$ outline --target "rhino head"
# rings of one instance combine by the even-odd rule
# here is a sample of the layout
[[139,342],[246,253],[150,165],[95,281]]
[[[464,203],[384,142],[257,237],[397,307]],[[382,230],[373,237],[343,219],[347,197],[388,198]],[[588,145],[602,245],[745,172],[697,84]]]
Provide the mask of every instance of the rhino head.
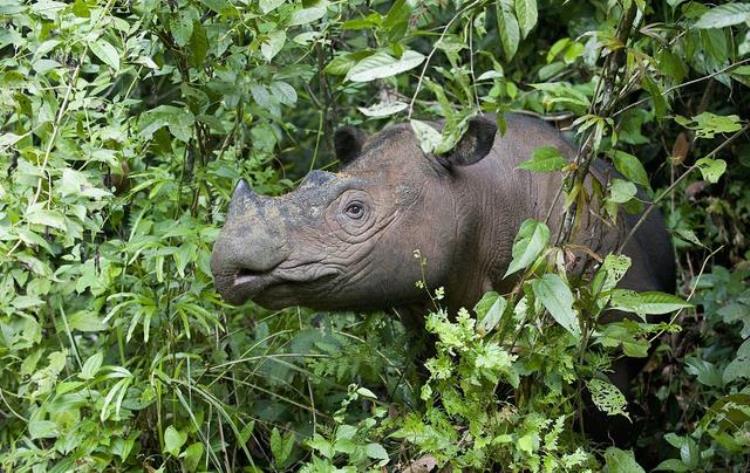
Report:
[[[470,207],[461,202],[471,184],[460,177],[459,168],[478,162],[491,151],[496,132],[494,120],[482,116],[469,120],[468,130],[448,155],[434,156],[423,152],[409,124],[394,125],[370,137],[353,127],[337,130],[334,139],[336,157],[344,165],[339,173],[316,171],[309,173],[295,191],[274,198],[257,195],[244,180],[237,184],[230,203],[226,220],[213,249],[211,267],[217,289],[226,301],[237,305],[250,299],[267,308],[274,309],[297,305],[323,310],[348,309],[381,309],[418,303],[426,299],[426,293],[414,283],[424,279],[429,287],[445,286],[450,292],[451,281],[465,279],[455,270],[473,242]],[[424,268],[413,256],[416,250],[426,259]]]

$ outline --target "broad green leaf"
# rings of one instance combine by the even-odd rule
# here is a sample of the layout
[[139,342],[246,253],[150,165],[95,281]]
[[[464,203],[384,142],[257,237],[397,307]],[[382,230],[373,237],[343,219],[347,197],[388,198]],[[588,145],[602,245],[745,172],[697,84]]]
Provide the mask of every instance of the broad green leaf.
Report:
[[385,52],[378,52],[361,60],[348,71],[346,79],[355,82],[367,82],[379,79],[390,77],[418,67],[425,59],[424,55],[416,51],[408,50],[403,52],[401,57],[397,59]]
[[618,150],[613,150],[611,155],[614,165],[618,172],[619,172],[629,180],[642,187],[649,188],[649,181],[648,176],[640,160],[636,157],[628,153]]
[[296,90],[292,86],[286,82],[282,81],[275,81],[271,84],[270,88],[272,95],[281,103],[287,105],[293,105],[297,102],[298,98]]
[[495,328],[501,319],[507,306],[507,301],[500,295],[497,292],[491,291],[484,294],[482,298],[476,305],[474,310],[477,315],[481,319],[477,326],[477,331],[482,335],[489,333]]
[[262,12],[266,14],[274,10],[283,4],[284,4],[285,0],[259,0],[259,6]]
[[569,287],[557,274],[546,274],[540,279],[536,279],[532,281],[532,288],[535,296],[542,304],[557,322],[569,332],[577,338],[581,335],[577,314],[573,306],[574,299]]
[[107,325],[103,323],[97,314],[88,310],[82,310],[70,315],[69,320],[70,328],[76,330],[84,332],[98,332],[106,329]]
[[170,22],[170,31],[177,45],[183,47],[188,44],[193,32],[193,23],[194,19],[193,16],[189,10],[181,10]]
[[706,158],[699,159],[696,163],[703,177],[703,179],[711,183],[716,183],[726,171],[727,165],[725,161],[721,159]]
[[695,28],[703,29],[722,28],[739,24],[750,22],[750,4],[746,3],[733,3],[735,2],[717,6],[704,13],[694,25]]
[[188,472],[195,472],[198,468],[200,464],[200,461],[203,456],[204,452],[204,444],[201,442],[193,443],[186,448],[184,456],[184,465]]
[[613,309],[621,310],[627,312],[631,312],[641,316],[646,315],[660,315],[670,313],[680,309],[693,307],[692,305],[677,296],[655,291],[644,292],[638,293],[632,290],[620,289],[614,289],[612,293],[612,297],[610,302]]
[[358,107],[358,110],[363,114],[369,117],[380,118],[392,115],[402,111],[408,108],[408,104],[400,101],[393,101],[391,102],[381,102],[369,107]]
[[33,419],[29,421],[28,426],[29,435],[32,440],[47,438],[54,438],[58,436],[59,432],[56,423],[48,420],[37,420]]
[[[390,459],[387,452],[383,446],[377,443],[368,443],[365,448],[366,454],[369,458],[379,460],[384,460],[386,461]],[[386,463],[379,463],[381,466]]]
[[273,453],[274,464],[279,467],[283,466],[289,458],[290,455],[294,446],[295,437],[294,432],[289,432],[284,436],[281,435],[277,427],[274,427],[271,434],[270,444],[272,455]]
[[524,269],[534,262],[544,249],[549,241],[550,233],[549,229],[545,223],[531,219],[523,221],[512,247],[512,260],[504,276],[504,278],[522,269]]
[[81,372],[78,376],[80,379],[87,380],[93,379],[98,372],[102,364],[103,360],[103,352],[97,352],[86,360],[82,367]]
[[332,459],[336,453],[333,443],[328,441],[324,437],[317,433],[315,433],[312,439],[310,439],[306,442],[309,447],[317,451],[321,455],[326,458]]
[[536,24],[538,19],[537,2],[536,0],[515,0],[515,11],[522,37],[525,39]]
[[513,58],[518,48],[520,40],[520,35],[518,22],[506,1],[498,1],[496,4],[496,11],[499,37],[502,45],[506,60],[509,61]]
[[647,75],[643,75],[641,83],[642,87],[650,94],[654,105],[654,111],[657,117],[664,117],[666,114],[669,107],[668,103],[664,96],[664,90],[654,79]]
[[616,203],[625,203],[631,200],[636,195],[637,191],[635,184],[631,182],[616,178],[611,181],[610,188],[610,192],[609,201]]
[[356,391],[360,396],[371,399],[377,399],[377,396],[370,390],[364,387],[358,387]]
[[88,44],[90,49],[102,62],[103,62],[112,68],[116,71],[119,70],[119,66],[120,62],[119,57],[119,53],[116,48],[104,39],[99,39]]
[[518,168],[534,172],[549,172],[558,171],[564,168],[568,163],[567,159],[563,156],[562,156],[557,148],[553,146],[545,146],[535,149],[530,159],[521,163]]
[[599,410],[605,413],[609,416],[613,416],[622,415],[629,418],[627,411],[627,401],[624,395],[615,385],[610,382],[595,378],[587,381],[586,384],[594,404]]
[[193,126],[195,119],[193,115],[187,108],[183,108],[167,105],[161,105],[142,114],[139,119],[140,135],[149,140],[157,130],[166,126],[174,137],[186,143],[189,141],[193,133]]
[[723,382],[721,372],[711,363],[695,356],[691,356],[685,359],[685,371],[689,374],[695,376],[700,383],[704,385],[718,388],[722,388],[724,383]]
[[439,147],[442,141],[442,137],[439,131],[427,123],[413,118],[410,122],[412,128],[416,136],[420,143],[420,147],[424,153],[432,153]]
[[630,450],[624,450],[614,447],[608,447],[604,455],[608,473],[645,473],[645,470],[638,464],[632,451]]
[[187,433],[181,431],[177,429],[171,424],[164,432],[164,452],[176,457],[178,456],[182,447],[185,443],[187,439]]
[[297,26],[309,24],[322,18],[326,14],[327,8],[329,2],[326,0],[320,0],[312,6],[296,10],[293,14],[289,23],[289,26]]
[[62,213],[57,210],[48,210],[38,204],[29,208],[25,216],[26,221],[31,224],[43,225],[61,230],[65,230],[65,219]]
[[723,373],[723,381],[726,383],[730,383],[740,378],[750,379],[750,338],[741,345],[736,354],[734,359],[727,365]]
[[268,34],[268,35],[261,45],[261,53],[266,60],[270,62],[282,49],[286,41],[286,33],[282,30],[275,30]]
[[704,112],[689,119],[679,115],[675,117],[675,121],[681,125],[687,128],[695,131],[697,138],[710,139],[714,138],[716,134],[736,132],[742,128],[742,124],[740,118],[736,115],[728,115],[726,116],[718,115],[708,112]]
[[663,461],[655,467],[653,471],[666,471],[679,472],[679,473],[691,471],[691,468],[678,459],[668,459]]

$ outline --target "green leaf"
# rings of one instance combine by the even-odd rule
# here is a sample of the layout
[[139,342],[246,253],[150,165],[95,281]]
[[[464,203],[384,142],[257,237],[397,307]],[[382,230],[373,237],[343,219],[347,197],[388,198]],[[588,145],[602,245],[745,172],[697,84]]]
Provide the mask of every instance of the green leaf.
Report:
[[629,180],[636,184],[646,188],[650,187],[648,175],[640,160],[636,157],[628,153],[618,150],[613,150],[611,156],[612,160],[616,169],[619,172]]
[[750,4],[746,3],[729,3],[715,7],[704,13],[694,25],[695,28],[701,29],[722,28],[739,24],[750,22]]
[[726,171],[727,165],[725,161],[721,159],[715,159],[704,157],[695,162],[702,175],[703,179],[711,183],[716,183]]
[[508,5],[505,0],[496,2],[496,11],[499,36],[502,44],[506,60],[510,61],[517,51],[520,40],[519,26],[516,18],[513,14],[509,4]]
[[537,22],[538,18],[537,4],[536,0],[515,0],[515,11],[522,37],[526,38]]
[[295,438],[294,432],[289,432],[286,436],[282,437],[277,427],[274,427],[272,431],[270,443],[275,465],[281,467],[286,463],[293,449]]
[[645,470],[638,464],[632,451],[630,450],[625,451],[615,447],[608,447],[604,455],[608,473],[645,473]]
[[362,107],[358,107],[358,110],[365,115],[369,117],[380,118],[396,114],[408,108],[408,104],[400,101],[391,101],[389,102],[381,102],[366,108]]
[[43,225],[61,230],[65,230],[65,218],[58,210],[48,210],[37,204],[34,206],[29,208],[25,216],[26,221],[31,224]]
[[260,47],[261,53],[266,60],[270,62],[282,49],[286,41],[286,33],[282,30],[275,30],[268,34],[267,38],[263,42]]
[[306,442],[308,446],[315,450],[324,457],[331,459],[335,456],[336,452],[332,443],[327,440],[319,434],[315,433],[312,438]]
[[183,48],[189,42],[193,32],[193,23],[194,19],[193,16],[189,10],[183,10],[170,20],[170,31],[177,45]]
[[195,472],[198,468],[202,457],[204,452],[204,446],[202,442],[196,442],[187,447],[185,451],[184,458],[184,465],[186,469],[190,472]]
[[186,108],[176,107],[168,105],[161,105],[142,114],[139,119],[140,135],[147,139],[151,139],[154,133],[159,129],[166,126],[174,137],[186,143],[189,141],[193,133],[193,126],[195,118],[191,112]]
[[679,472],[679,473],[691,471],[691,468],[678,459],[668,459],[663,461],[658,465],[654,468],[654,471],[666,471]]
[[318,20],[325,16],[329,2],[326,0],[319,1],[313,6],[296,10],[293,14],[289,23],[289,26],[298,26],[308,24]]
[[624,395],[615,385],[610,382],[595,378],[587,381],[586,384],[594,404],[599,410],[605,413],[609,416],[623,415],[629,419],[627,411],[627,401]]
[[272,95],[281,103],[287,105],[293,105],[297,102],[298,98],[296,90],[292,86],[286,82],[282,81],[275,81],[271,84],[270,88]]
[[263,14],[269,13],[277,8],[283,4],[284,4],[285,0],[259,0],[259,6]]
[[[385,460],[386,464],[389,459],[389,455],[383,446],[377,443],[368,443],[365,448],[366,454],[369,458],[379,460]],[[379,467],[385,464],[385,463],[379,463]]]
[[518,168],[534,172],[549,172],[558,171],[564,168],[568,163],[567,159],[563,156],[562,156],[557,148],[553,146],[542,146],[534,150],[530,159],[521,163]]
[[428,154],[434,152],[440,145],[442,141],[442,137],[439,131],[427,123],[413,118],[410,122],[412,128],[420,144],[420,146],[423,152]]
[[512,260],[504,276],[504,278],[522,269],[524,269],[534,262],[544,249],[549,241],[550,233],[549,229],[545,223],[531,219],[523,221],[512,247]]
[[614,309],[630,312],[640,315],[658,315],[670,313],[680,309],[693,307],[692,305],[677,296],[655,291],[638,293],[632,290],[620,289],[614,289],[612,293],[611,306]]
[[747,339],[739,348],[735,357],[726,367],[723,373],[723,379],[724,383],[730,383],[740,378],[746,379],[750,379],[750,339]]
[[694,356],[690,356],[685,361],[685,371],[689,374],[695,376],[700,383],[704,385],[718,388],[722,388],[724,384],[721,374],[714,364]]
[[48,420],[39,420],[31,419],[28,424],[28,429],[31,440],[46,438],[54,438],[58,436],[59,432],[56,423]]
[[655,81],[647,75],[643,75],[641,83],[642,87],[648,92],[652,99],[654,106],[654,111],[657,117],[665,117],[668,107],[668,103],[665,98],[663,88]]
[[164,452],[169,454],[175,457],[179,457],[180,450],[187,440],[187,433],[181,432],[172,425],[171,425],[164,431]]
[[579,338],[581,334],[577,314],[573,307],[574,298],[572,293],[566,283],[557,274],[545,274],[542,278],[532,281],[532,288],[535,296],[544,306],[556,321],[569,332],[576,337]]
[[201,67],[207,56],[209,44],[208,43],[208,39],[206,31],[198,20],[193,21],[193,33],[191,36],[189,45],[190,57],[190,64],[194,67]]
[[495,328],[501,319],[507,306],[507,301],[496,292],[491,291],[484,294],[481,300],[475,306],[474,311],[481,319],[477,327],[477,331],[482,335],[489,333]]
[[90,50],[103,62],[112,68],[116,71],[119,70],[119,65],[120,63],[118,50],[104,39],[99,39],[89,44]]
[[377,399],[377,396],[370,390],[364,387],[358,387],[356,391],[360,396],[371,399]]
[[616,178],[611,181],[610,188],[610,192],[609,201],[616,203],[625,203],[631,200],[636,195],[637,191],[635,184],[631,182]]
[[82,367],[81,372],[78,376],[80,379],[87,380],[93,379],[98,372],[102,364],[103,360],[103,352],[97,352],[86,360]]
[[708,112],[704,112],[690,119],[677,115],[674,120],[681,125],[696,132],[696,138],[709,139],[715,138],[715,134],[737,132],[743,127],[740,119],[737,115],[730,115],[726,116],[718,115]]
[[384,52],[378,52],[361,60],[348,71],[346,79],[355,82],[366,82],[389,77],[399,74],[417,67],[424,61],[425,56],[415,51],[409,50],[405,50],[399,60]]
[[71,329],[78,330],[84,332],[97,332],[107,329],[107,325],[103,323],[97,314],[92,311],[86,310],[82,310],[70,315],[69,322]]

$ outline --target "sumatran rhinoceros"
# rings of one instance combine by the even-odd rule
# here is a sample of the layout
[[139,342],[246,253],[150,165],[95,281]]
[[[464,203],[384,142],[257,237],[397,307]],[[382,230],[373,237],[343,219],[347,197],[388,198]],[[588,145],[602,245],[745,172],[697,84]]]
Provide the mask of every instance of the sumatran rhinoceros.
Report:
[[[553,146],[570,158],[576,152],[557,130],[537,119],[522,115],[507,115],[507,131],[499,136],[494,117],[486,115],[470,119],[467,130],[452,151],[439,157],[423,152],[410,124],[393,125],[370,137],[355,128],[342,128],[334,136],[336,156],[343,166],[338,173],[314,171],[307,175],[297,190],[277,198],[259,196],[242,180],[235,188],[224,227],[214,246],[211,265],[217,289],[226,300],[237,305],[250,299],[271,310],[296,305],[325,310],[349,309],[354,310],[393,309],[420,319],[428,309],[429,294],[414,283],[424,278],[428,288],[444,287],[447,308],[472,307],[486,291],[510,292],[517,279],[503,277],[510,262],[513,239],[525,219],[545,220],[548,215],[553,236],[561,224],[563,199],[555,199],[561,184],[561,173],[534,173],[518,168],[540,146]],[[659,212],[652,212],[623,249],[633,262],[619,287],[640,290],[672,290],[675,278],[671,244]],[[612,226],[591,213],[583,210],[573,241],[603,255],[618,248],[639,216],[623,216]],[[593,171],[597,179],[604,182],[612,172],[604,163],[595,163]],[[623,386],[632,373],[618,373],[617,384]],[[425,260],[424,268],[413,256],[416,249]],[[420,326],[413,320],[404,320],[410,326]]]

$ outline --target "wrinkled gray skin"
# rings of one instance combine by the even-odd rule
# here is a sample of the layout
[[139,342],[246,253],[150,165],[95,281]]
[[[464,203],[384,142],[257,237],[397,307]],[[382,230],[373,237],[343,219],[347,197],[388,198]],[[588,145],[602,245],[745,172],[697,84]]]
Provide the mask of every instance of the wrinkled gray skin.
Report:
[[[520,115],[508,115],[506,134],[497,136],[494,116],[471,119],[468,130],[451,153],[442,157],[424,154],[409,124],[391,126],[369,138],[355,129],[341,129],[335,137],[337,157],[344,165],[339,174],[317,171],[310,173],[296,191],[277,198],[259,197],[241,180],[234,193],[225,224],[213,250],[211,266],[217,288],[226,300],[237,305],[250,299],[271,310],[297,305],[326,310],[347,309],[358,310],[395,309],[409,327],[417,333],[429,302],[426,292],[414,284],[424,277],[414,253],[417,249],[426,260],[424,275],[430,288],[444,287],[448,309],[473,306],[485,291],[509,292],[516,277],[502,278],[511,260],[512,243],[521,223],[528,217],[543,221],[554,204],[549,224],[554,236],[560,225],[563,198],[554,203],[561,179],[560,173],[534,173],[517,168],[540,146],[554,146],[570,158],[576,153],[558,131],[539,120]],[[653,211],[623,251],[632,258],[632,265],[619,287],[640,290],[672,291],[675,278],[671,246],[661,215]],[[616,249],[640,216],[624,216],[612,227],[588,211],[584,212],[573,241],[603,255]],[[633,437],[631,424],[623,418],[607,418],[589,405],[586,414],[586,432],[595,439],[625,444]],[[641,364],[623,359],[615,364],[611,380],[625,392]],[[596,162],[592,171],[598,181],[605,183],[615,174],[604,162]],[[610,319],[620,318],[625,314],[609,314]],[[581,265],[574,265],[573,273],[581,270]]]
[[[497,136],[493,116],[473,118],[465,135],[450,155],[438,157],[423,154],[409,124],[391,126],[369,138],[353,128],[338,131],[335,139],[338,158],[345,164],[339,173],[312,171],[296,191],[277,198],[259,197],[243,181],[238,184],[231,202],[226,222],[214,247],[211,265],[217,289],[228,302],[239,304],[250,299],[270,309],[301,305],[323,310],[349,309],[360,310],[419,307],[427,302],[426,293],[414,284],[422,278],[421,267],[413,255],[416,249],[426,258],[425,276],[430,288],[445,287],[448,308],[471,307],[486,290],[509,291],[515,280],[502,278],[510,261],[513,239],[522,221],[529,218],[544,220],[560,186],[560,173],[534,173],[516,168],[538,147],[552,145],[571,157],[575,152],[558,131],[539,120],[521,115],[508,115],[506,134]],[[624,250],[634,261],[620,286],[640,290],[670,290],[674,280],[672,253],[661,215],[654,211]],[[611,229],[586,213],[574,240],[603,255],[616,248],[638,216],[626,217]],[[555,235],[560,222],[562,199],[558,200],[549,225]],[[604,182],[612,172],[598,162],[593,173]],[[418,310],[402,311],[423,316]]]

